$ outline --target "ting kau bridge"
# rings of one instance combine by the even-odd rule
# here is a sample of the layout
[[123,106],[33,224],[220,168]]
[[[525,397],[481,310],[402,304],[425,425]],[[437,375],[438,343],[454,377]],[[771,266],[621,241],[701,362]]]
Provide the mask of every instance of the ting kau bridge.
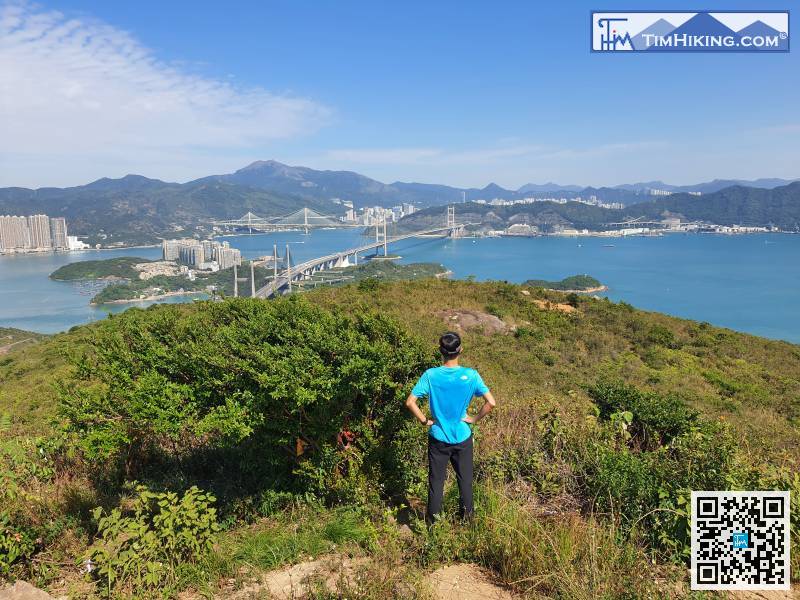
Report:
[[[285,260],[285,268],[279,271],[278,267],[277,246],[274,250],[275,255],[272,261],[274,272],[272,280],[262,287],[254,292],[254,297],[267,298],[292,291],[292,283],[311,279],[315,273],[335,268],[340,268],[358,264],[358,255],[374,250],[377,258],[379,248],[383,247],[383,257],[388,256],[388,244],[415,237],[441,235],[445,237],[459,237],[468,223],[458,224],[455,220],[455,208],[449,205],[447,213],[447,221],[444,226],[393,236],[387,236],[387,224],[385,219],[379,223],[375,224],[375,241],[353,248],[309,260],[292,266],[288,245]],[[325,225],[330,228],[335,225]]]

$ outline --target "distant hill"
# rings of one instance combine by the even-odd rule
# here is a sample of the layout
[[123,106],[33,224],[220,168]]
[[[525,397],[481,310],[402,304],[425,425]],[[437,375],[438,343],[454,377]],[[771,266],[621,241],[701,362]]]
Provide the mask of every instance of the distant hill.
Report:
[[27,215],[37,213],[66,217],[70,234],[84,236],[89,243],[100,243],[104,246],[156,243],[164,236],[207,234],[210,230],[209,220],[237,218],[250,211],[260,216],[280,216],[306,206],[327,214],[335,213],[341,209],[329,201],[299,198],[245,186],[215,181],[201,181],[184,184],[168,183],[139,176],[129,175],[120,179],[102,179],[84,186],[65,188],[43,188],[35,190],[24,188],[0,188],[0,214],[16,214]]
[[221,182],[247,186],[300,197],[327,200],[336,197],[354,202],[356,206],[394,206],[405,202],[425,206],[437,205],[461,201],[466,193],[466,200],[493,198],[514,199],[522,196],[516,192],[491,184],[482,189],[452,187],[447,185],[397,182],[386,184],[357,173],[348,171],[315,170],[307,167],[291,166],[272,160],[255,162],[231,174],[216,175],[200,179],[195,182]]
[[733,186],[737,186],[771,189],[777,187],[787,185],[797,180],[793,180],[777,178],[762,178],[753,180],[731,179],[715,179],[711,181],[695,184],[681,186],[668,184],[662,181],[656,181],[642,182],[631,184],[621,184],[613,188],[637,192],[642,192],[651,189],[665,190],[671,192],[694,192],[709,193],[718,191]]
[[775,225],[785,230],[800,231],[800,181],[791,184],[770,189],[752,188],[741,186],[735,186],[698,197],[683,193],[675,194],[655,200],[630,206],[623,211],[627,214],[652,218],[676,215],[688,221],[706,221],[726,225],[764,226]]
[[[679,187],[659,181],[624,184],[613,187],[584,187],[551,183],[525,185],[513,191],[493,182],[482,188],[459,188],[441,184],[397,182],[386,184],[352,171],[324,171],[267,160],[255,162],[233,173],[209,176],[181,184],[130,174],[118,179],[103,178],[85,185],[66,188],[0,188],[0,214],[29,214],[40,213],[67,218],[70,233],[81,236],[87,243],[114,246],[155,243],[164,237],[208,235],[211,220],[236,218],[249,211],[264,217],[284,215],[305,206],[326,214],[343,214],[343,207],[333,202],[334,198],[353,201],[357,207],[378,205],[387,207],[410,203],[422,209],[466,201],[502,199],[595,197],[602,202],[615,202],[629,207],[654,200],[647,190],[658,189],[675,193],[700,192],[705,196],[733,187],[767,190],[786,187],[790,180],[771,178],[751,180],[717,180]],[[507,215],[526,214],[539,224],[594,224],[594,212],[587,208],[538,203],[530,208],[511,208],[489,207],[479,211],[497,216],[497,223],[507,221]],[[792,225],[791,207],[767,212],[776,224]],[[736,212],[717,216],[702,211],[707,220],[721,223],[735,218]],[[675,200],[687,211],[696,204],[697,197]],[[764,204],[773,194],[753,194],[752,202]],[[655,207],[664,207],[665,198],[661,197]],[[713,203],[702,203],[697,206],[719,206]],[[762,214],[754,209],[746,215]]]
[[[480,223],[479,229],[502,229],[517,223],[535,225],[545,232],[557,226],[603,230],[606,223],[619,222],[640,217],[650,220],[659,220],[668,217],[676,217],[686,221],[698,221],[723,225],[775,226],[788,231],[800,231],[800,181],[785,186],[769,189],[736,186],[701,196],[679,193],[630,205],[622,209],[606,209],[575,202],[563,204],[552,202],[540,202],[507,206],[496,206],[474,203],[461,204],[456,207],[457,221],[462,222]],[[445,222],[445,207],[433,207],[403,218],[398,224],[399,231],[430,227]]]

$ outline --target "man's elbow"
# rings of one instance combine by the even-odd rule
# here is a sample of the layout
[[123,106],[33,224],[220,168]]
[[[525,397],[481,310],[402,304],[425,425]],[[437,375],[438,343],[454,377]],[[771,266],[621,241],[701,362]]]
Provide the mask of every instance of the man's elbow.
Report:
[[410,396],[406,399],[405,404],[406,408],[410,408],[414,405],[416,404],[416,399],[414,396]]
[[492,395],[491,394],[487,394],[486,396],[485,394],[485,402],[489,405],[490,409],[494,409],[496,406],[496,401]]

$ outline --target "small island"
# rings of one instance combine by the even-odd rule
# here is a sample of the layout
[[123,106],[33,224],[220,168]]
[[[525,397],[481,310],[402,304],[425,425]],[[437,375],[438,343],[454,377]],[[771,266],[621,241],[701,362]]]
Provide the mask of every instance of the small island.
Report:
[[605,291],[608,288],[595,278],[585,274],[583,275],[575,275],[565,278],[560,281],[551,281],[535,279],[527,280],[523,285],[570,293],[593,293]]

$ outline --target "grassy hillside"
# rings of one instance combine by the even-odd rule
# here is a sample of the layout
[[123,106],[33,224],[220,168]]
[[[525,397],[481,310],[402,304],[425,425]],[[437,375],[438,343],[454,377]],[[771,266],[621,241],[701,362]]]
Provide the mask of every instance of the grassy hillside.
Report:
[[21,350],[24,346],[33,344],[46,337],[45,335],[13,328],[6,328],[0,327],[0,355],[6,354],[15,351]]
[[602,283],[595,278],[587,275],[574,275],[565,278],[559,281],[535,280],[527,280],[524,284],[525,286],[546,288],[546,289],[562,291],[585,291],[598,289],[602,287]]
[[[112,573],[123,573],[126,538],[115,537],[114,527],[138,527],[136,517],[124,509],[135,501],[158,512],[129,482],[145,482],[154,495],[168,490],[179,496],[154,496],[172,511],[192,510],[191,539],[214,541],[215,552],[182,547],[178,565],[165,560],[158,545],[144,545],[138,556],[163,564],[150,580],[127,577],[111,586],[110,595],[151,593],[154,585],[169,596],[187,588],[219,594],[229,580],[244,584],[261,571],[331,551],[372,558],[371,577],[346,592],[348,598],[418,597],[423,574],[452,560],[476,562],[490,569],[501,583],[529,596],[557,598],[687,596],[685,518],[680,504],[688,489],[800,489],[800,347],[601,300],[581,297],[574,312],[558,310],[566,294],[506,284],[425,279],[417,281],[321,288],[289,299],[159,306],[127,312],[47,339],[0,359],[0,473],[15,494],[0,511],[19,540],[16,558],[6,561],[6,576],[25,576],[56,590],[102,590],[105,580],[87,583],[68,568],[91,547],[97,562]],[[498,409],[475,429],[479,509],[474,527],[446,521],[427,531],[417,518],[424,499],[424,432],[405,415],[401,402],[419,371],[435,361],[434,344],[443,330],[459,326],[461,314],[500,317],[506,328],[464,330],[464,364],[478,368],[499,401]],[[121,510],[111,521],[97,522],[89,511],[96,506]],[[216,495],[216,513],[210,513],[191,485]],[[800,576],[795,512],[794,578]],[[343,445],[337,431],[355,434],[353,445]],[[400,533],[395,519],[408,521],[412,531]],[[446,506],[452,510],[455,499],[450,486]]]

